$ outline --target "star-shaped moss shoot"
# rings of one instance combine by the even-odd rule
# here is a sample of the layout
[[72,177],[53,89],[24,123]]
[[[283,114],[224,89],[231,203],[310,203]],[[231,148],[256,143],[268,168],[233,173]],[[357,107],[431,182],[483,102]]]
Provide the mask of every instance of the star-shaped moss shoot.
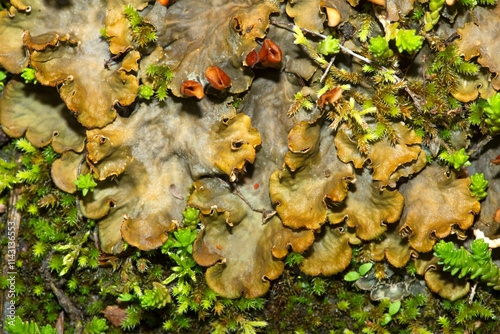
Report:
[[97,186],[97,184],[94,180],[94,179],[93,175],[89,173],[90,174],[80,175],[82,174],[79,175],[77,180],[74,181],[74,183],[77,187],[78,189],[82,191],[83,196],[86,196],[89,191],[93,192],[95,187]]
[[477,173],[473,175],[471,175],[471,182],[470,189],[472,194],[476,195],[477,199],[480,201],[484,199],[487,195],[486,189],[488,186],[488,181],[484,179],[484,174],[482,173]]

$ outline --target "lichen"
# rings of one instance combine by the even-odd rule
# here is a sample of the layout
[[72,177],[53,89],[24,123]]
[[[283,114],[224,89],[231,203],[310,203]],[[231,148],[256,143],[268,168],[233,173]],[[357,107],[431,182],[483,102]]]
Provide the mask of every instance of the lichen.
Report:
[[[0,155],[0,213],[9,210],[0,225],[7,235],[0,244],[4,256],[11,247],[10,224],[14,224],[17,258],[6,262],[20,271],[15,300],[21,318],[13,319],[8,331],[33,329],[40,324],[57,326],[59,331],[72,327],[76,333],[129,330],[178,332],[253,333],[267,326],[268,332],[402,332],[499,331],[495,315],[500,307],[488,284],[498,288],[498,269],[488,248],[498,246],[499,203],[498,190],[499,79],[496,34],[498,6],[493,1],[421,2],[395,0],[366,2],[305,0],[107,1],[71,2],[14,0],[0,6],[0,107],[0,143],[7,143]],[[9,289],[8,276],[0,276],[0,289]]]

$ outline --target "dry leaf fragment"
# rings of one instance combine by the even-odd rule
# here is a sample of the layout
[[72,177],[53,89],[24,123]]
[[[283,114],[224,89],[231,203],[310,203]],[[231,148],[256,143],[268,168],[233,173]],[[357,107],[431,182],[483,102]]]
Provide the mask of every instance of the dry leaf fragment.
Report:
[[110,321],[113,325],[118,327],[120,326],[127,315],[126,309],[121,308],[117,305],[108,305],[104,311],[103,312],[105,318]]

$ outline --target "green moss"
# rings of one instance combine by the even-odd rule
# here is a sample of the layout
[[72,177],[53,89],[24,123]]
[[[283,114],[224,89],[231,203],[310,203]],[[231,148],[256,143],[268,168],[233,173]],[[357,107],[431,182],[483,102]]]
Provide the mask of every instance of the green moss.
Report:
[[143,88],[143,93],[145,98],[149,95],[151,98],[151,90],[146,87],[151,87],[155,92],[156,97],[161,101],[165,100],[168,94],[168,84],[171,80],[173,78],[173,74],[169,67],[164,65],[158,65],[150,64],[146,70],[147,75],[152,81],[152,86],[140,86],[147,88]]
[[493,135],[500,133],[500,93],[496,93],[496,94],[489,98],[487,100],[488,105],[484,107],[483,111],[486,117],[485,122],[487,124],[489,132]]
[[470,176],[471,182],[470,189],[472,194],[476,196],[479,201],[483,200],[487,195],[486,189],[488,186],[488,181],[484,179],[484,174],[482,173],[477,173],[475,174]]
[[377,37],[370,39],[369,51],[376,57],[382,57],[387,58],[392,56],[393,55],[393,51],[389,48],[389,44],[387,40],[383,37],[381,36],[377,36]]
[[434,245],[434,255],[440,259],[438,263],[444,265],[443,270],[450,271],[453,276],[459,273],[458,277],[462,278],[469,274],[471,279],[479,278],[495,289],[500,289],[500,268],[492,262],[491,252],[487,243],[482,239],[477,239],[472,242],[471,249],[472,253],[466,250],[463,246],[457,250],[452,242],[445,242],[442,240]]
[[77,187],[78,189],[82,191],[82,196],[86,196],[89,191],[92,192],[97,185],[97,184],[94,180],[94,175],[89,173],[89,174],[82,175],[78,175],[78,179],[74,181],[74,183]]
[[142,17],[132,5],[128,5],[124,7],[124,14],[128,20],[132,30],[132,36],[134,40],[140,48],[144,47],[148,44],[156,41],[157,38],[154,26],[149,23],[145,22]]
[[458,170],[463,166],[467,166],[471,164],[468,160],[469,160],[469,156],[465,153],[465,148],[462,148],[461,150],[454,152],[451,154],[446,151],[443,151],[438,157],[451,166],[455,169]]
[[33,84],[37,84],[37,80],[35,75],[36,71],[34,68],[30,67],[26,68],[25,67],[22,71],[21,76],[25,81],[26,84],[33,83]]
[[338,39],[334,38],[331,36],[327,36],[327,38],[319,42],[317,46],[317,52],[325,56],[330,55],[336,54],[340,52],[339,41]]

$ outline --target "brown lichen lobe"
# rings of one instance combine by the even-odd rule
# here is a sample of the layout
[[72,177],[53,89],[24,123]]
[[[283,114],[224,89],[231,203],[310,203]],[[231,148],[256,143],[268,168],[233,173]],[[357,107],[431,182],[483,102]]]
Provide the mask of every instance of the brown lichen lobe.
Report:
[[165,13],[161,11],[154,11],[154,15],[161,15],[161,18],[149,17],[152,22],[162,22],[168,29],[159,29],[157,44],[164,47],[166,63],[175,74],[169,86],[175,96],[180,96],[180,84],[186,80],[199,80],[204,87],[208,82],[204,75],[207,67],[218,66],[231,80],[229,93],[239,93],[247,90],[252,82],[254,75],[250,69],[243,66],[244,57],[257,46],[255,38],[264,38],[269,24],[269,15],[274,12],[278,12],[279,8],[269,1],[253,1],[236,2],[228,0],[215,2],[211,1],[185,0],[173,3]]
[[[60,94],[69,109],[75,113],[79,122],[88,128],[101,127],[111,122],[116,116],[115,104],[129,105],[134,101],[138,90],[138,82],[135,76],[128,73],[133,69],[126,64],[131,57],[136,62],[139,57],[138,53],[130,53],[125,57],[123,66],[114,63],[108,67],[103,67],[103,61],[109,58],[109,43],[101,38],[95,27],[104,26],[104,16],[106,5],[105,1],[94,0],[89,3],[75,3],[59,8],[52,2],[34,1],[30,3],[31,13],[17,12],[13,18],[4,17],[0,18],[0,45],[0,64],[14,73],[19,73],[30,63],[36,70],[36,79],[44,85],[58,86]],[[95,82],[106,82],[106,85],[96,85]]]
[[367,155],[363,155],[357,148],[356,144],[348,135],[348,130],[344,127],[338,131],[335,138],[335,142],[340,160],[346,162],[352,162],[356,168],[363,168],[364,164],[369,160],[369,165],[373,170],[373,180],[382,181],[382,185],[386,185],[393,184],[398,181],[400,177],[406,177],[421,170],[425,165],[425,153],[421,148],[421,138],[415,134],[415,132],[402,123],[394,123],[393,126],[399,138],[398,142],[394,144],[387,138],[383,138],[371,145]]
[[[182,222],[182,212],[186,204],[185,199],[194,180],[206,175],[225,173],[235,181],[247,162],[253,162],[255,158],[255,147],[260,144],[260,134],[251,127],[249,116],[234,113],[234,109],[223,104],[215,104],[205,99],[199,102],[187,100],[180,104],[169,98],[161,105],[157,103],[143,105],[128,118],[118,118],[111,124],[101,129],[88,130],[87,135],[88,163],[100,180],[107,180],[103,184],[97,187],[91,198],[87,195],[82,206],[85,215],[95,218],[102,218],[100,225],[100,233],[103,247],[106,251],[115,253],[121,250],[121,237],[130,244],[145,250],[157,248],[166,241],[168,231],[175,227],[176,222]],[[186,107],[196,108],[202,109],[202,121],[198,115],[184,112]],[[174,196],[171,190],[173,185],[179,194]],[[118,180],[118,184],[112,183],[113,178]]]
[[390,191],[385,188],[382,189],[380,182],[374,181],[366,169],[364,172],[356,175],[355,190],[349,191],[343,203],[337,206],[333,206],[330,210],[328,215],[328,219],[331,224],[339,223],[345,219],[348,226],[356,229],[356,235],[363,240],[370,240],[375,239],[382,235],[386,230],[386,224],[397,222],[403,209],[404,198],[398,190]]
[[489,71],[495,75],[491,80],[494,90],[500,89],[500,62],[498,56],[498,49],[500,46],[499,20],[500,6],[493,8],[488,8],[476,7],[474,11],[477,21],[466,23],[463,28],[459,28],[457,32],[461,36],[456,42],[460,53],[463,54],[466,61],[478,56],[477,62],[483,66],[489,68]]
[[332,130],[326,126],[321,126],[322,120],[313,123],[301,122],[291,131],[288,137],[290,152],[287,153],[285,158],[286,164],[283,169],[272,173],[270,180],[270,192],[272,201],[276,204],[276,209],[285,225],[295,229],[303,227],[310,229],[317,229],[326,221],[328,204],[334,202],[342,202],[347,193],[347,185],[355,179],[352,166],[341,162],[337,157]]
[[63,153],[69,150],[80,152],[84,149],[84,131],[62,101],[59,98],[56,90],[48,87],[39,86],[31,87],[21,82],[12,80],[6,86],[0,104],[0,120],[3,131],[11,137],[18,138],[24,135],[31,143],[37,147],[44,147],[51,144],[54,150],[59,153]]
[[219,294],[228,298],[236,298],[242,296],[249,298],[254,298],[263,295],[269,288],[269,281],[277,278],[283,272],[284,264],[276,257],[282,257],[287,254],[289,245],[294,251],[302,252],[313,242],[314,238],[312,231],[293,231],[282,224],[278,217],[274,216],[263,225],[262,214],[254,211],[238,196],[229,189],[229,185],[222,181],[214,178],[206,178],[194,183],[195,189],[189,200],[189,205],[199,208],[202,212],[203,227],[196,240],[193,247],[193,257],[200,265],[209,266],[205,275],[208,285]]

